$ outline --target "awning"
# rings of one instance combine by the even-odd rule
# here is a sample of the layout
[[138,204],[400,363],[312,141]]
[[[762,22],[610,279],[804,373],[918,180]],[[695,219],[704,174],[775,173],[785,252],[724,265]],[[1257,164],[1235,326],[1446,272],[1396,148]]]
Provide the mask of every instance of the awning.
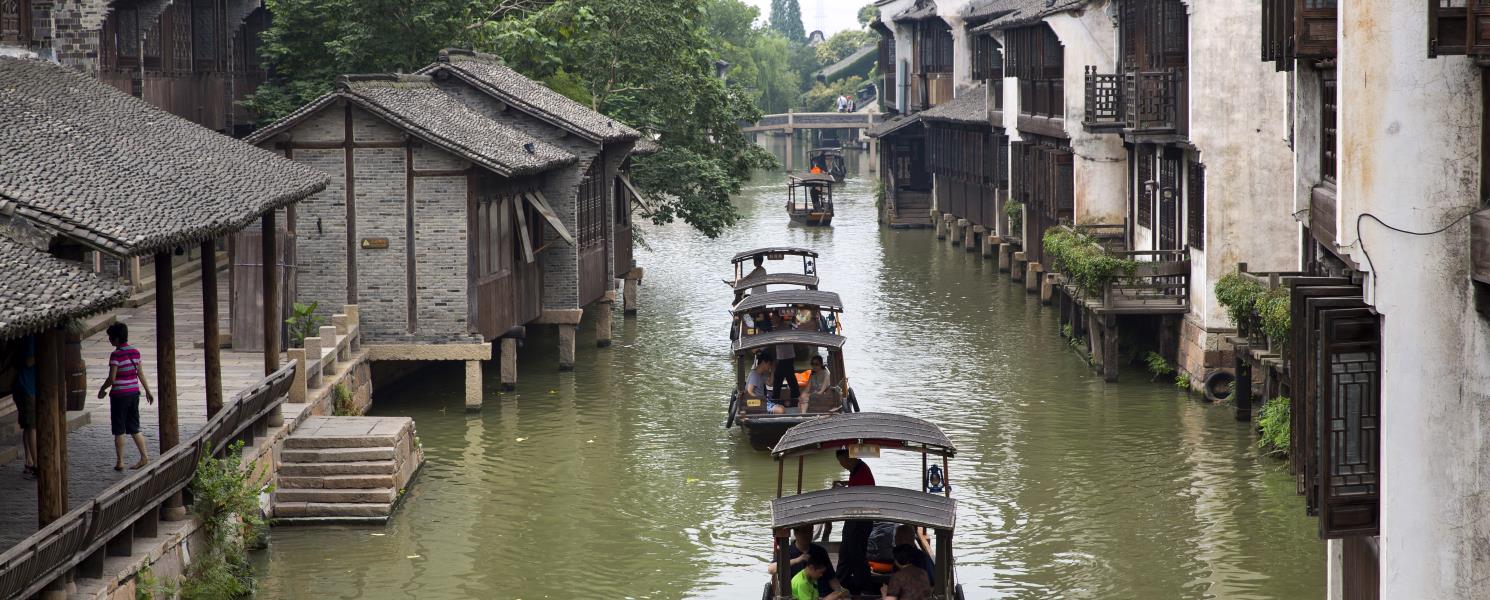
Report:
[[524,192],[523,196],[544,218],[561,238],[567,243],[572,246],[576,245],[575,240],[547,201],[541,191]]
[[622,173],[617,175],[624,187],[630,192],[634,199],[643,209],[643,215],[650,217],[653,211],[651,207],[646,203],[642,194],[638,191],[630,180],[628,174]]
[[889,522],[927,527],[935,530],[952,531],[956,523],[956,502],[950,498],[917,490],[878,486],[859,486],[821,490],[772,499],[772,528],[785,529],[798,526],[857,519]]

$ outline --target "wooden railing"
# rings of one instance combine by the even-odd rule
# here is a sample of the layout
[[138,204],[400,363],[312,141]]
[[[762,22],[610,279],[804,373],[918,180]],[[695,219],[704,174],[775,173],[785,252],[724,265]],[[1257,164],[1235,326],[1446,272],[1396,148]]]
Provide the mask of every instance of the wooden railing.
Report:
[[1138,261],[1138,266],[1132,276],[1115,278],[1104,286],[1102,303],[1104,311],[1119,313],[1183,313],[1188,311],[1190,296],[1190,263],[1187,250],[1148,250],[1139,251],[1113,252],[1118,257]]
[[110,487],[0,555],[0,599],[28,598],[61,581],[75,568],[77,577],[102,578],[106,556],[130,556],[134,537],[156,537],[160,509],[173,496],[188,489],[200,457],[205,453],[221,457],[235,439],[251,444],[254,438],[266,434],[272,420],[279,420],[279,408],[285,401],[298,367],[293,362],[235,396],[195,434],[159,457],[154,463]]
[[1085,71],[1085,114],[1083,122],[1088,131],[1119,130],[1126,124],[1123,108],[1123,76],[1119,74],[1097,74],[1095,66],[1086,66]]
[[1183,87],[1182,72],[1179,68],[1154,71],[1128,72],[1124,76],[1124,86],[1122,92],[1123,109],[1126,127],[1136,133],[1170,133],[1180,130],[1181,106]]

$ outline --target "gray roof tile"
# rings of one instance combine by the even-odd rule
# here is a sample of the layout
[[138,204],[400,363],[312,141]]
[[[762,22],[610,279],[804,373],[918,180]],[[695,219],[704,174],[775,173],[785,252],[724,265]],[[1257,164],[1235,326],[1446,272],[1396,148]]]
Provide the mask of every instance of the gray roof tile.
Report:
[[986,85],[981,83],[963,90],[952,100],[921,112],[920,117],[927,121],[936,121],[969,124],[979,124],[990,125],[989,116],[987,112]]
[[122,255],[141,255],[210,239],[241,229],[267,210],[291,204],[326,187],[325,174],[177,117],[74,70],[43,61],[0,56],[0,194],[17,202],[17,213],[53,231],[102,250]]
[[437,62],[420,70],[420,74],[429,75],[444,70],[507,104],[590,141],[605,143],[638,139],[642,136],[637,130],[581,104],[525,76],[502,64],[499,58],[493,55],[457,49],[447,49],[441,51]]
[[52,256],[0,234],[0,277],[11,284],[0,286],[0,339],[9,339],[36,332],[72,318],[81,318],[122,304],[128,295],[124,287],[85,270],[78,265]]
[[1008,12],[979,27],[975,28],[974,32],[983,33],[1017,27],[1031,25],[1040,21],[1047,16],[1079,8],[1086,4],[1088,0],[1004,0],[1003,6]]

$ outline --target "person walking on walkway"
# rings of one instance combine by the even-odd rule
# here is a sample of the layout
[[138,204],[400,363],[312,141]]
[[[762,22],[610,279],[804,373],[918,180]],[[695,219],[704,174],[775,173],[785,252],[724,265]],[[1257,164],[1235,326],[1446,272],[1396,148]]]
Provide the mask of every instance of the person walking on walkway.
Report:
[[140,431],[139,400],[142,389],[148,403],[153,403],[153,396],[146,382],[146,378],[142,368],[140,352],[128,343],[128,329],[124,323],[115,323],[106,330],[110,342],[116,348],[110,355],[110,374],[99,389],[98,396],[101,400],[108,392],[110,400],[111,431],[114,438],[116,457],[115,471],[123,470],[125,436],[131,436],[141,457],[131,468],[140,469],[149,463],[145,440]]
[[12,390],[12,396],[17,410],[18,424],[22,431],[22,446],[24,454],[24,475],[33,476],[37,475],[36,387],[36,349],[34,336],[27,336],[20,341],[20,357],[16,371],[16,377]]

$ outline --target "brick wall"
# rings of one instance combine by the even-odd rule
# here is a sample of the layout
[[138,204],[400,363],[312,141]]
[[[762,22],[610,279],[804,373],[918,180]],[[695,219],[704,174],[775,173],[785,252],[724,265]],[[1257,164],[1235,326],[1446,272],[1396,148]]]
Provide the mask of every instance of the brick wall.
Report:
[[35,36],[39,38],[50,37],[49,41],[43,40],[43,48],[51,48],[60,63],[95,76],[98,71],[98,58],[101,28],[109,12],[109,0],[54,0],[49,8],[34,12],[34,19],[50,21],[35,30]]
[[[463,176],[419,177],[414,178],[416,274],[418,337],[429,335],[457,337],[467,334],[470,330],[468,306],[467,178]],[[448,153],[429,147],[417,147],[413,153],[415,170],[450,170],[467,168],[468,163]]]

